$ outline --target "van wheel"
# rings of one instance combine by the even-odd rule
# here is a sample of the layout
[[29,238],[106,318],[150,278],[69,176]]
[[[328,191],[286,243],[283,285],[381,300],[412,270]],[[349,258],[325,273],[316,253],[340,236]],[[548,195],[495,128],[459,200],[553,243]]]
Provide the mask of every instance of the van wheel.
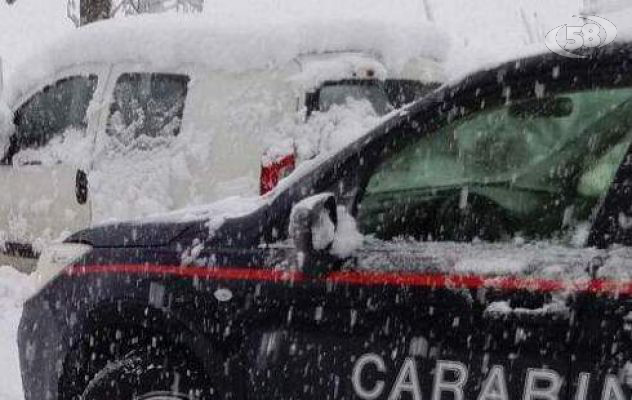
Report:
[[172,359],[152,357],[147,355],[130,354],[123,359],[110,363],[97,373],[87,386],[81,397],[82,400],[201,400],[209,399],[211,394],[209,387],[209,382],[205,382],[204,374],[185,361],[179,361]]

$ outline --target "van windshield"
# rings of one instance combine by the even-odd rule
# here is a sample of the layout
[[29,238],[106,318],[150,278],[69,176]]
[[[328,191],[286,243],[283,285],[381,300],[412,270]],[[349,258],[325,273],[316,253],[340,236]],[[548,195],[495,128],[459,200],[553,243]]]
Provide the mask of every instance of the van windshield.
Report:
[[319,99],[319,111],[326,112],[336,105],[341,106],[345,105],[350,100],[368,100],[372,106],[377,115],[384,115],[391,111],[393,108],[382,85],[375,83],[365,83],[359,81],[356,83],[343,83],[331,85],[327,85],[321,88]]
[[388,79],[384,81],[372,80],[350,80],[326,83],[319,90],[317,104],[312,105],[308,104],[308,114],[314,111],[328,112],[333,106],[345,106],[352,100],[358,101],[367,100],[371,105],[376,115],[381,116],[390,112],[394,109],[400,108],[421,98],[437,88],[440,84],[431,82],[425,83],[420,81],[404,79]]

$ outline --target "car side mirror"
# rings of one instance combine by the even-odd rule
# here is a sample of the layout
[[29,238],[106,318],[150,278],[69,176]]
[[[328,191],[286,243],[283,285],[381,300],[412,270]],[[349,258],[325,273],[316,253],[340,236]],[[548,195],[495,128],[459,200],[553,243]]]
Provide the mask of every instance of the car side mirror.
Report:
[[336,263],[337,258],[329,253],[333,244],[338,223],[336,199],[332,193],[323,193],[306,198],[294,206],[290,215],[289,234],[293,241],[296,251],[296,261],[300,270],[311,276],[320,276],[331,270]]

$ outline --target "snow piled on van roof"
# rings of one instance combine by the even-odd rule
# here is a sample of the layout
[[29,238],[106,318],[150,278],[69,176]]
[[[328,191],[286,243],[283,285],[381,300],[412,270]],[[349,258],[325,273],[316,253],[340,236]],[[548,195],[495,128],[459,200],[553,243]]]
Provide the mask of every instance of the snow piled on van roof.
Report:
[[219,13],[192,15],[166,14],[123,18],[91,24],[64,36],[8,74],[16,74],[20,79],[6,79],[23,87],[25,81],[32,82],[42,78],[65,66],[89,62],[104,63],[122,62],[135,63],[150,63],[155,68],[172,68],[189,63],[203,63],[213,69],[241,72],[246,70],[282,67],[302,54],[342,51],[358,51],[374,54],[392,70],[399,70],[411,59],[421,57],[441,59],[449,47],[449,39],[430,23],[407,23],[403,21],[329,16],[326,20],[316,16],[310,18],[271,13],[253,19]]

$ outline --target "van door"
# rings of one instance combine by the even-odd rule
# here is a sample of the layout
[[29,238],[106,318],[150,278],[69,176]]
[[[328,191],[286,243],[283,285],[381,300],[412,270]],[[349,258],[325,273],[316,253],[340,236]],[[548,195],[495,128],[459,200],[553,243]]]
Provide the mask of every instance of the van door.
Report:
[[170,192],[173,170],[172,164],[176,141],[181,129],[190,78],[186,72],[151,72],[142,66],[118,67],[112,72],[113,80],[108,84],[106,113],[97,134],[94,165],[90,181],[90,189],[93,201],[93,222],[97,223],[114,219],[127,219],[173,209]]
[[70,74],[46,86],[27,99],[15,109],[14,119],[16,130],[10,141],[9,150],[2,156],[0,167],[0,242],[5,253],[19,247],[22,254],[36,255],[37,251],[32,251],[32,245],[60,238],[64,234],[86,227],[90,221],[90,204],[87,189],[87,172],[90,166],[94,137],[89,125],[88,111],[91,103],[98,95],[99,74]]

